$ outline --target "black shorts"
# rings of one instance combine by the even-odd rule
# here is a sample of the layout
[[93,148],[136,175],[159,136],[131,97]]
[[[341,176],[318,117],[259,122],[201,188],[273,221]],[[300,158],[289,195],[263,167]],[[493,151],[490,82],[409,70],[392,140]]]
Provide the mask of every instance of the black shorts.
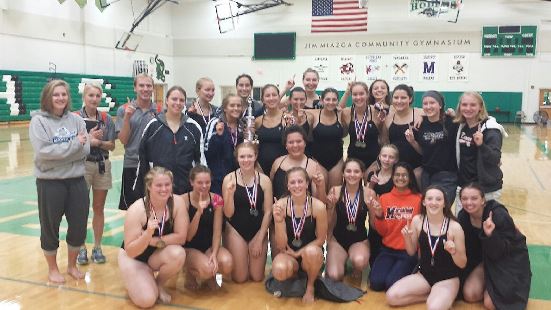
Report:
[[136,175],[137,169],[135,168],[123,168],[121,184],[121,188],[119,206],[119,210],[127,210],[130,206],[133,203],[140,198],[141,198],[139,193],[133,189],[134,184],[136,179]]

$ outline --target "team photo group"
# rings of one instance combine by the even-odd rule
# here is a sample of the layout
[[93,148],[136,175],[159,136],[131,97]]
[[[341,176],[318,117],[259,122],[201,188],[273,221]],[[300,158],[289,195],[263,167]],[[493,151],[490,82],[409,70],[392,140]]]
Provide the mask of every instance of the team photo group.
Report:
[[[334,88],[318,90],[319,74],[315,69],[305,69],[299,86],[291,79],[281,84],[262,85],[259,100],[253,99],[253,78],[247,74],[236,76],[234,92],[223,97],[222,103],[214,102],[216,83],[208,77],[198,78],[194,92],[175,85],[167,89],[163,105],[153,103],[154,81],[149,75],[137,74],[134,81],[135,96],[119,108],[115,119],[98,109],[103,90],[99,84],[85,84],[82,107],[71,106],[69,85],[61,80],[50,80],[41,91],[40,110],[33,113],[28,132],[33,148],[41,232],[40,242],[48,267],[48,282],[64,284],[66,280],[57,263],[61,217],[67,220],[68,275],[78,280],[85,276],[76,265],[116,261],[130,300],[138,307],[151,307],[158,303],[170,303],[172,297],[164,284],[183,271],[186,290],[211,289],[215,295],[221,280],[241,283],[249,281],[282,284],[304,278],[303,303],[314,303],[316,282],[321,278],[350,289],[358,288],[366,273],[370,290],[386,292],[386,303],[393,307],[425,302],[428,309],[449,309],[457,299],[481,304],[488,309],[526,309],[530,290],[531,272],[525,236],[519,231],[502,200],[501,147],[507,133],[494,117],[488,115],[483,97],[475,91],[465,91],[456,102],[447,102],[437,89],[415,94],[413,87],[401,83],[391,89],[385,80],[350,82],[343,94]],[[116,257],[106,257],[101,248],[107,192],[114,186],[110,156],[118,139],[124,150],[119,209],[125,210],[124,239]],[[95,237],[90,257],[85,244],[89,212]],[[422,108],[413,107],[414,95],[422,95]],[[187,96],[197,98],[186,106]]]

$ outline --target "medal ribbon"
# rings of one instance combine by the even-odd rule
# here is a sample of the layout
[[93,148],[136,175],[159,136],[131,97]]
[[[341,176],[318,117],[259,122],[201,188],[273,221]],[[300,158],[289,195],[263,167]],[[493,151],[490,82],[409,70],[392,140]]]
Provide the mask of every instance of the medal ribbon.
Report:
[[[164,230],[165,220],[168,213],[168,208],[165,204],[165,207],[163,211],[163,215],[161,221],[161,223],[159,223],[158,232],[159,230],[159,238],[161,238]],[[152,203],[150,201],[150,210],[153,215],[153,218],[158,221],[155,211],[154,211]]]
[[211,115],[210,114],[206,117],[205,118],[205,114],[200,104],[200,102],[198,98],[196,102],[197,103],[197,107],[198,106],[201,113],[201,115],[206,125],[207,124],[210,122]]
[[245,179],[243,177],[241,170],[239,170],[242,179],[244,184],[250,205],[251,209],[256,209],[256,205],[258,189],[257,179],[257,175],[255,173],[253,185],[251,186],[251,190],[249,190],[249,186],[245,183]]
[[368,108],[367,107],[364,113],[363,119],[361,123],[361,125],[357,118],[356,110],[354,110],[354,124],[357,138],[357,142],[358,141],[364,142],[365,135],[367,127],[367,112]]
[[355,195],[354,199],[352,202],[345,186],[345,198],[346,210],[349,223],[354,224],[355,224],[357,216],[359,203],[359,199],[360,195],[359,195],[361,188],[359,188]]
[[230,130],[231,139],[234,147],[234,149],[237,145],[238,137],[238,133],[239,129],[237,127],[235,130],[235,134],[234,131],[232,128],[228,126],[228,127]]
[[425,221],[425,229],[427,233],[428,240],[430,251],[431,251],[432,261],[434,260],[434,257],[437,246],[441,237],[445,231],[448,224],[449,219],[446,217],[444,217],[441,228],[440,233],[433,246],[432,241],[432,240],[430,232],[430,228],[428,218]]
[[296,223],[296,219],[293,201],[289,196],[291,215],[292,219],[293,231],[295,238],[296,239],[300,239],[301,234],[304,227],[305,222],[307,213],[309,208],[308,200],[307,196],[306,201],[303,210],[303,215],[300,219],[299,223]]

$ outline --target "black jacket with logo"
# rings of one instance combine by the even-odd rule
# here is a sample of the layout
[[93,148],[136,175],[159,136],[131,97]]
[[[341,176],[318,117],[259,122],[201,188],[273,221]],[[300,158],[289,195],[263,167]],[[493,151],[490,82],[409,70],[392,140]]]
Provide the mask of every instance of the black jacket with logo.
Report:
[[189,179],[189,172],[196,164],[205,163],[203,152],[203,139],[201,127],[198,123],[184,114],[182,114],[180,126],[176,133],[171,130],[167,123],[165,114],[162,113],[148,123],[144,131],[141,141],[139,152],[139,162],[136,181],[135,182],[135,188],[143,197],[144,191],[144,178],[151,167],[157,166],[161,166],[168,169],[173,173],[174,179],[174,185],[173,190],[174,194],[182,194],[191,190]]

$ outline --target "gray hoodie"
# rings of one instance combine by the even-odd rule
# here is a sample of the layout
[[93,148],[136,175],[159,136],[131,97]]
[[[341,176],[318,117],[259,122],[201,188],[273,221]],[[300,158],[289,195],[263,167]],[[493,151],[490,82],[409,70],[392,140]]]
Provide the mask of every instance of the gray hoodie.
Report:
[[86,132],[86,128],[84,120],[78,116],[67,112],[60,117],[56,116],[44,111],[36,111],[30,114],[32,117],[29,128],[29,135],[34,151],[35,177],[43,179],[64,179],[84,176],[85,170],[85,160],[90,151],[89,138],[83,146],[79,141],[77,137],[79,132]]

